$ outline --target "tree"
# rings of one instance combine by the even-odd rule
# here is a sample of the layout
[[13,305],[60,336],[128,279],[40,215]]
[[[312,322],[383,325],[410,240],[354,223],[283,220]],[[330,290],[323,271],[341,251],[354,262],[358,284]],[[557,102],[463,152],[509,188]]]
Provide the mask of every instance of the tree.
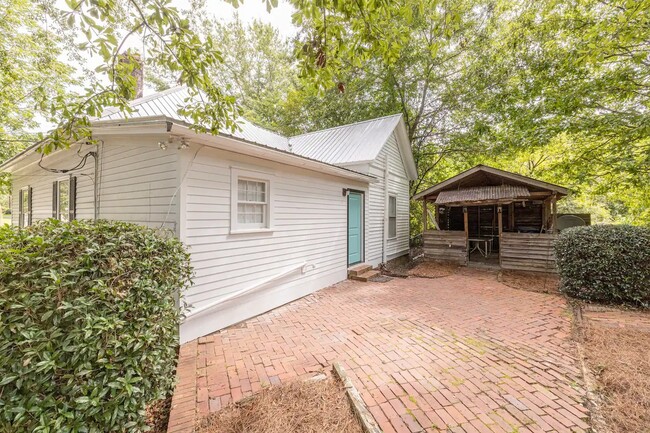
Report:
[[[63,54],[61,49],[62,37],[41,25],[47,13],[44,9],[28,0],[0,0],[0,58],[0,163],[22,150],[35,139],[35,134],[28,132],[37,126],[43,112],[42,102],[48,99],[62,97],[66,94],[66,88],[74,83],[72,68],[59,59]],[[9,193],[9,181],[6,175],[0,174],[0,196]]]
[[[416,191],[474,163],[485,162],[523,172],[533,166],[536,177],[554,177],[574,187],[574,201],[597,205],[618,220],[649,222],[645,197],[650,177],[649,79],[650,37],[647,22],[648,1],[629,2],[588,0],[528,2],[524,3],[505,0],[448,3],[406,0],[398,2],[293,2],[298,8],[296,22],[302,26],[302,76],[317,88],[330,90],[347,83],[345,72],[360,70],[378,72],[379,80],[397,96],[407,123],[421,178],[411,188]],[[353,80],[363,80],[363,75],[353,73]],[[382,106],[384,94],[374,100]]]

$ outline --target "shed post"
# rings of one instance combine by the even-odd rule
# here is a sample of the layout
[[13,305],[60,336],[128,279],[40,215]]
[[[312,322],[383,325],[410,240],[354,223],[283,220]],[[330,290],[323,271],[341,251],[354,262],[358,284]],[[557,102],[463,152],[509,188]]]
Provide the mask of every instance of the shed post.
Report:
[[552,204],[552,226],[551,233],[555,233],[557,224],[557,195],[555,194],[553,195]]
[[428,228],[428,218],[427,205],[427,201],[426,196],[423,200],[423,232],[426,232]]
[[498,218],[498,230],[499,238],[501,238],[502,233],[503,229],[502,212],[502,207],[500,204],[497,208]]
[[434,216],[437,229],[440,230],[439,211],[439,205],[435,205],[434,208],[434,212],[435,212]]
[[468,214],[467,207],[463,207],[464,223],[464,227],[465,237],[468,238]]

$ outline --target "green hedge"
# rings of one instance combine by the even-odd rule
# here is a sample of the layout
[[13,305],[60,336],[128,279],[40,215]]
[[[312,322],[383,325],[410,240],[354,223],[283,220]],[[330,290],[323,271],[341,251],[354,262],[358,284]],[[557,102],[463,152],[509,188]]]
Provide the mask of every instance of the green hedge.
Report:
[[6,226],[0,230],[0,431],[23,432],[84,432],[139,431],[145,428],[145,405],[164,396],[173,387],[180,310],[176,305],[176,295],[190,283],[191,271],[188,254],[179,240],[157,234],[154,230],[128,223],[101,221],[96,223],[79,221],[68,223],[50,220],[22,230]]
[[595,225],[568,229],[560,234],[555,246],[557,265],[561,280],[561,290],[572,297],[593,301],[631,304],[650,307],[650,228],[621,225]]

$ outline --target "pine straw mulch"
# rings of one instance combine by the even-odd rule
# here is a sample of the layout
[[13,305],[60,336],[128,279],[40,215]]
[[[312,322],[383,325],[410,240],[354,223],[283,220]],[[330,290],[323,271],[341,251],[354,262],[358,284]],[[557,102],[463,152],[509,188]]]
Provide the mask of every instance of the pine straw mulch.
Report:
[[603,399],[602,415],[612,433],[650,432],[650,332],[629,326],[617,328],[587,320],[586,336],[584,344],[588,366],[595,376]]
[[344,389],[339,381],[330,378],[325,380],[315,381],[298,381],[283,385],[268,387],[255,394],[208,416],[199,422],[196,432],[203,433],[362,433],[361,427],[352,410]]
[[502,270],[498,276],[498,281],[510,287],[517,289],[543,293],[560,294],[559,288],[560,284],[560,280],[558,275],[550,273],[538,272],[530,272],[507,270]]

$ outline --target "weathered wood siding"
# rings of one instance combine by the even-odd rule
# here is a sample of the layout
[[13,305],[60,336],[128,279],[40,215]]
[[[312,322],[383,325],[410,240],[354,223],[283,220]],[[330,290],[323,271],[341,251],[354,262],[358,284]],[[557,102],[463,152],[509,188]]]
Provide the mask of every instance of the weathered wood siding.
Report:
[[503,269],[552,272],[556,272],[554,249],[554,244],[558,235],[548,234],[502,233],[500,247],[500,262]]
[[430,230],[423,233],[424,247],[424,253],[426,258],[437,260],[454,262],[463,265],[467,265],[467,243],[464,231],[442,231]]

